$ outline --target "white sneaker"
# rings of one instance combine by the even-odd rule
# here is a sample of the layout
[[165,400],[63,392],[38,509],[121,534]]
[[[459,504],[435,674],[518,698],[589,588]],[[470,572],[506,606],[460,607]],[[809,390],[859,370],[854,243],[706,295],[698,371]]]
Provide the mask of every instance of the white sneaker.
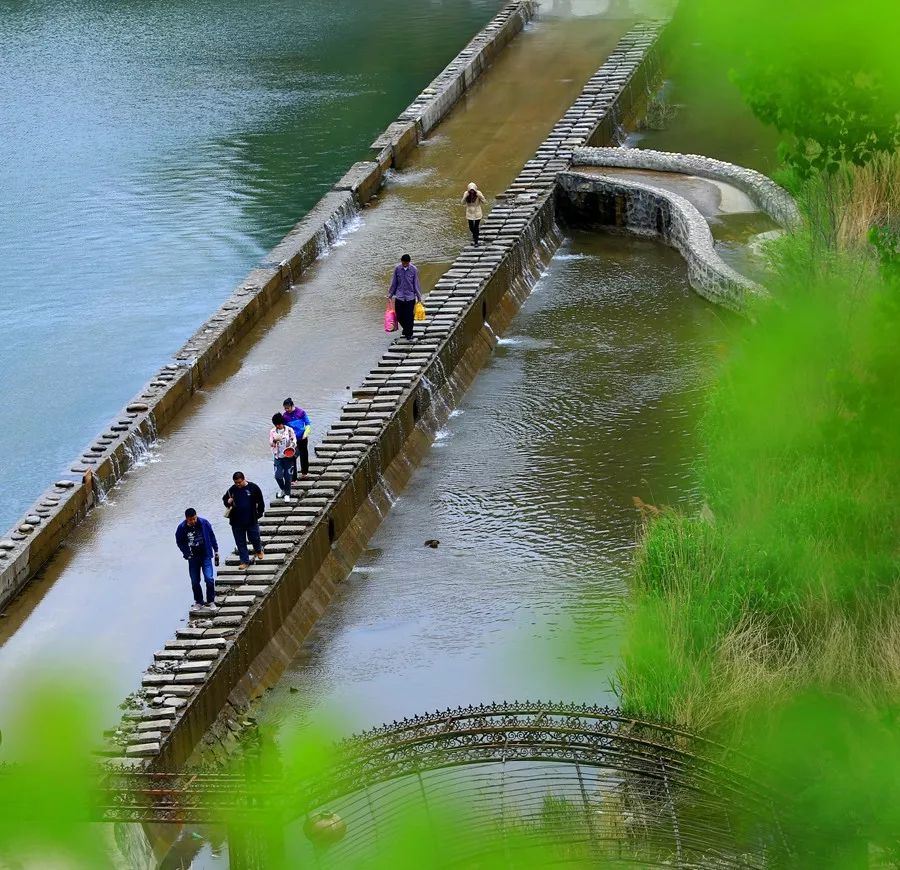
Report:
[[288,503],[292,503],[295,499],[294,500],[291,496],[285,495],[283,497],[284,502]]
[[218,610],[218,606],[214,601],[204,605],[207,609],[212,610]]

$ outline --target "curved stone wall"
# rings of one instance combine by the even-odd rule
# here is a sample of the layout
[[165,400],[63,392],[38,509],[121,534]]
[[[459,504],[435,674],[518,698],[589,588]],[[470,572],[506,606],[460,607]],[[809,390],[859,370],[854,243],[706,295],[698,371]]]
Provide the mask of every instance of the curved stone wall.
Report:
[[690,285],[701,295],[713,302],[738,312],[746,311],[752,299],[767,297],[765,290],[727,265],[716,252],[711,231],[706,220],[692,203],[680,195],[639,182],[610,176],[580,173],[574,169],[560,175],[558,208],[562,216],[570,223],[584,223],[622,228],[636,234],[655,237],[679,251],[687,263]]
[[260,521],[267,559],[241,573],[231,559],[219,573],[222,607],[209,618],[177,631],[157,654],[114,737],[108,754],[130,763],[165,769],[181,766],[249,674],[258,684],[273,640],[284,637],[283,628],[293,628],[291,642],[296,644],[321,611],[322,601],[309,599],[314,582],[343,535],[353,536],[353,522],[394,462],[403,458],[404,449],[440,390],[472,364],[472,354],[492,339],[491,321],[500,328],[520,304],[529,267],[555,236],[556,189],[560,174],[570,167],[575,147],[612,138],[617,120],[641,104],[656,79],[658,25],[638,25],[626,35],[483,221],[481,247],[462,251],[426,299],[427,320],[415,325],[419,340],[413,345],[394,343],[364,381],[316,449],[310,480],[301,482],[302,496],[296,504],[275,503]]
[[507,4],[471,41],[372,145],[372,159],[356,163],[244,280],[235,291],[126,406],[73,464],[35,503],[0,542],[0,610],[35,576],[82,518],[135,463],[158,434],[162,433],[195,391],[201,388],[234,342],[268,310],[333,240],[347,219],[378,191],[387,168],[401,166],[411,152],[533,16],[536,0],[516,0]]
[[575,150],[573,166],[611,167],[669,172],[693,175],[731,184],[746,194],[777,223],[786,228],[798,226],[802,219],[796,204],[790,194],[768,177],[754,170],[709,157],[651,150],[603,147],[586,147]]

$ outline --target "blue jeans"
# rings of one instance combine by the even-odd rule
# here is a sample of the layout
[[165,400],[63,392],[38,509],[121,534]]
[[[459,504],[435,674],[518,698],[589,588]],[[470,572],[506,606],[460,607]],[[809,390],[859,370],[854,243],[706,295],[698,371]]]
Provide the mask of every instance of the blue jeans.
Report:
[[206,603],[212,603],[215,599],[213,557],[189,557],[188,562],[189,572],[195,604],[204,604],[200,586],[201,568],[206,586]]
[[260,529],[258,523],[254,523],[253,525],[249,526],[235,524],[231,527],[236,546],[238,551],[238,555],[241,563],[248,564],[250,560],[247,544],[248,537],[255,554],[262,552],[262,545],[260,535]]
[[291,491],[291,483],[293,476],[294,460],[292,457],[274,458],[274,474],[276,482],[279,486],[283,494],[290,495]]

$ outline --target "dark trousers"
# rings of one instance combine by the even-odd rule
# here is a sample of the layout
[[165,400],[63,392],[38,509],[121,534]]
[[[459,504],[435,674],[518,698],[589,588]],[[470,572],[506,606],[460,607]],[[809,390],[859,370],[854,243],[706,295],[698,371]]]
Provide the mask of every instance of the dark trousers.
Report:
[[479,240],[480,226],[480,219],[478,220],[468,220],[469,229],[472,235],[474,245],[478,245]]
[[204,557],[191,557],[187,560],[194,599],[195,603],[200,604],[204,603],[200,582],[201,572],[205,580],[206,592],[206,604],[215,601],[213,558],[205,555]]
[[289,495],[291,492],[291,484],[293,468],[293,457],[274,458],[274,474],[276,482],[280,488],[282,493]]
[[255,554],[262,552],[262,545],[260,535],[260,529],[258,523],[249,526],[236,524],[232,525],[232,532],[238,552],[239,559],[242,564],[248,564],[250,560],[247,544],[248,537]]
[[309,464],[308,439],[298,439],[297,446],[297,452],[294,458],[293,456],[292,475],[294,480],[298,479],[297,468],[297,460],[300,459],[300,471],[302,475],[308,474]]
[[414,311],[416,300],[403,301],[396,298],[395,303],[395,310],[398,321],[402,329],[402,333],[405,338],[410,339],[413,337]]

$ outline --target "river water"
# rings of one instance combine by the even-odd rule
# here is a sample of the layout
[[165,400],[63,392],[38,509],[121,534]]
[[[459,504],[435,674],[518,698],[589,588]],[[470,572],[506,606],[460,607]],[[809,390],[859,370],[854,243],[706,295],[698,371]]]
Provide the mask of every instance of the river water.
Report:
[[[315,444],[348,397],[348,387],[359,383],[390,341],[381,324],[388,277],[401,252],[409,249],[421,269],[425,287],[444,271],[467,239],[461,196],[468,181],[476,179],[489,198],[505,189],[631,24],[629,20],[567,14],[538,21],[512,43],[402,172],[395,174],[374,203],[348,224],[340,243],[304,274],[293,291],[250,331],[210,382],[193,398],[156,447],[150,460],[110,493],[109,502],[89,515],[37,579],[12,603],[0,625],[0,686],[12,687],[38,670],[70,672],[79,666],[107,691],[110,703],[101,713],[112,723],[118,701],[137,687],[140,673],[186,618],[191,596],[184,563],[173,541],[174,529],[189,504],[211,519],[224,546],[230,537],[219,500],[237,468],[272,493],[271,461],[266,440],[272,414],[289,394],[310,411]],[[0,725],[7,726],[7,701],[15,692],[0,693]],[[578,7],[603,11],[605,1]],[[5,744],[12,745],[14,735],[4,727]]]
[[[728,318],[689,290],[684,263],[676,252],[652,242],[577,231],[560,248],[461,404],[435,442],[283,680],[263,701],[258,718],[284,734],[320,715],[334,717],[350,732],[428,710],[516,698],[611,701],[610,683],[615,665],[620,607],[638,520],[632,497],[660,506],[696,506],[698,489],[692,471],[699,447],[693,436],[704,381],[728,332]],[[422,545],[429,538],[441,541],[436,550]]]
[[366,146],[502,5],[502,0],[283,0],[147,3],[61,0],[52,4],[0,2],[0,316],[5,328],[0,350],[0,393],[5,416],[0,431],[0,527],[6,529],[220,302],[263,255],[365,150]]

